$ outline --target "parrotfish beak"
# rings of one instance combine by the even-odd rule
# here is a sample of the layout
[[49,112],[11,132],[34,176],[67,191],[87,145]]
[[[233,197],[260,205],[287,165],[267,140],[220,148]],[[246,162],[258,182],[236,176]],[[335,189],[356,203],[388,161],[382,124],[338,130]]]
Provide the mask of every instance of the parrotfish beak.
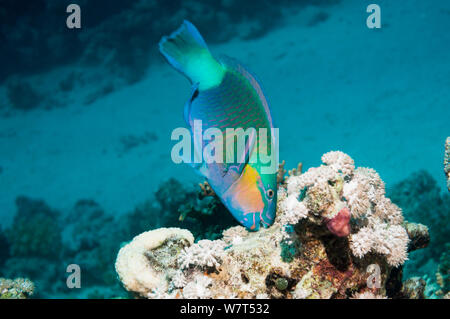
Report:
[[276,203],[277,199],[276,192],[276,177],[275,180],[275,187],[269,185],[264,185],[259,173],[251,165],[246,165],[240,178],[234,182],[226,192],[222,195],[222,201],[232,214],[243,226],[252,231],[258,231],[261,225],[265,228],[270,227],[274,222],[276,211]]

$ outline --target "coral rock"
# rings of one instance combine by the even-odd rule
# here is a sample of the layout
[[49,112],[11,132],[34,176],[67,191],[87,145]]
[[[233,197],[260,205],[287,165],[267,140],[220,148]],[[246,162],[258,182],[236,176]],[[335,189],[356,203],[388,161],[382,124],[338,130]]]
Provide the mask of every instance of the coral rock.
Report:
[[162,228],[155,230],[146,232],[137,236],[128,244],[121,248],[118,254],[115,266],[120,279],[126,290],[139,294],[144,297],[148,297],[152,293],[156,291],[165,291],[168,289],[167,274],[170,270],[175,270],[177,266],[176,261],[177,255],[184,247],[189,246],[193,243],[194,239],[191,233],[187,230],[176,228]]
[[406,223],[405,227],[407,232],[410,239],[409,245],[408,247],[408,251],[413,251],[419,249],[421,249],[427,247],[430,241],[430,237],[428,227],[424,225],[415,223]]
[[424,291],[425,293],[426,281],[419,277],[414,277],[407,280],[403,283],[402,289],[400,293],[402,298],[407,299],[423,299],[425,298]]
[[0,299],[26,299],[32,295],[34,291],[34,284],[30,280],[22,278],[18,278],[14,280],[2,278],[0,278]]

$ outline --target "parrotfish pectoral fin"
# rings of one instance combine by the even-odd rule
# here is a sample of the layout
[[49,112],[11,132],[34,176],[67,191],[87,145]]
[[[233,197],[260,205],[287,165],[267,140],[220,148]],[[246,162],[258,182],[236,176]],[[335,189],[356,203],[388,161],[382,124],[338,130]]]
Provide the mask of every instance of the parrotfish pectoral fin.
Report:
[[185,103],[184,110],[184,119],[187,125],[189,125],[191,128],[193,125],[191,118],[190,119],[191,109],[192,103],[199,93],[199,83],[196,83],[192,85],[191,92],[191,96],[187,102]]
[[159,50],[172,66],[183,74],[193,83],[199,83],[199,89],[208,89],[216,86],[220,84],[225,73],[225,68],[212,56],[199,32],[193,24],[186,20],[178,29],[168,36],[164,36],[159,43]]

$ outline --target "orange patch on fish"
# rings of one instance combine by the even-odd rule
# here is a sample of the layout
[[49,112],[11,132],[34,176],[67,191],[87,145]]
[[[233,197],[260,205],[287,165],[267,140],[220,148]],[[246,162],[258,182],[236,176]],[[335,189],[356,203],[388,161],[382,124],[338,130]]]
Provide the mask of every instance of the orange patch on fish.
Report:
[[234,183],[230,187],[224,194],[223,197],[231,206],[241,209],[244,215],[250,213],[262,212],[264,208],[264,203],[258,185],[260,181],[260,177],[258,173],[254,168],[249,165],[246,165],[240,178]]

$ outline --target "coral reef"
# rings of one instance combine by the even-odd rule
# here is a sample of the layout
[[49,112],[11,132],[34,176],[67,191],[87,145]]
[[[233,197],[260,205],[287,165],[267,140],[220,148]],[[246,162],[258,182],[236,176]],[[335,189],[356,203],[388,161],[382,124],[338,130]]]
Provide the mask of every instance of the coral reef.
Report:
[[10,279],[0,278],[0,299],[26,299],[33,295],[34,289],[34,284],[30,280],[22,278],[17,278],[13,280]]
[[446,140],[445,146],[444,161],[444,170],[447,180],[447,187],[450,192],[450,138],[449,136]]
[[53,210],[42,201],[33,199],[24,196],[20,196],[16,199],[17,213],[14,218],[11,228],[6,231],[8,241],[10,244],[10,252],[12,256],[19,257],[25,257],[36,256],[45,257],[51,259],[57,259],[61,250],[61,230],[58,222],[59,212]]
[[402,288],[399,294],[400,298],[409,299],[425,299],[425,295],[426,281],[419,277],[408,278],[405,282],[403,282]]
[[[374,298],[399,297],[401,289],[402,264],[407,260],[407,252],[423,247],[426,243],[427,229],[418,225],[407,227],[403,220],[402,211],[385,196],[384,183],[373,169],[355,168],[353,160],[343,152],[329,152],[322,157],[323,165],[313,168],[302,174],[290,174],[278,191],[278,213],[274,226],[252,233],[237,225],[224,231],[222,239],[201,240],[193,244],[193,237],[188,231],[174,240],[164,240],[170,238],[173,230],[163,228],[144,233],[122,249],[130,249],[133,253],[119,253],[115,264],[125,289],[144,298],[357,298]],[[130,271],[120,266],[132,263],[140,265]],[[150,282],[136,278],[147,273]],[[158,245],[153,244],[155,235],[158,239]]]
[[13,220],[11,227],[5,230],[5,235],[9,250],[9,254],[0,266],[2,275],[8,277],[13,278],[19,276],[25,276],[32,279],[39,288],[35,296],[41,296],[47,292],[53,291],[54,284],[59,282],[64,283],[64,271],[58,271],[58,264],[61,259],[63,250],[60,221],[59,220],[60,212],[52,209],[42,200],[34,199],[23,196],[19,196],[16,200],[17,212]]
[[[74,262],[83,268],[83,293],[77,297],[102,298],[127,297],[116,278],[118,272],[123,286],[135,296],[146,298],[420,298],[442,298],[448,294],[448,254],[439,253],[440,263],[436,276],[422,280],[411,278],[401,284],[403,262],[417,250],[426,247],[430,241],[429,229],[422,224],[404,222],[401,210],[385,196],[383,182],[374,170],[355,166],[351,158],[340,152],[330,152],[323,156],[324,164],[302,173],[300,169],[292,171],[280,182],[277,220],[271,228],[250,233],[234,221],[213,194],[209,194],[206,185],[198,189],[187,187],[173,178],[161,184],[154,197],[118,219],[106,213],[95,201],[87,199],[78,201],[65,217],[42,201],[21,196],[16,199],[17,211],[13,225],[0,234],[1,253],[5,255],[0,270],[3,276],[10,278],[21,276],[31,278],[38,289],[33,296],[40,297],[67,296],[74,293],[65,286],[65,267]],[[414,196],[418,186],[417,196],[405,203],[407,213],[423,208],[421,201],[444,212],[446,200],[434,187],[435,183],[424,174],[420,174],[397,188],[397,194]],[[380,267],[379,288],[368,288],[374,263]],[[134,237],[132,242],[120,248],[126,241]],[[432,235],[437,224],[430,229]],[[165,227],[181,227],[189,230]],[[164,227],[154,231],[144,231]]]
[[427,225],[430,233],[430,244],[428,248],[418,253],[410,253],[409,260],[405,267],[405,272],[407,276],[427,275],[433,277],[441,255],[445,248],[448,241],[448,235],[450,231],[450,194],[442,191],[433,178],[428,172],[422,170],[412,174],[408,177],[388,189],[388,195],[392,202],[402,207],[403,214],[407,220]]
[[[0,230],[0,274],[11,279],[20,276],[31,278],[38,288],[34,296],[38,298],[56,298],[71,296],[79,298],[103,298],[128,297],[127,293],[121,286],[117,278],[114,262],[122,244],[147,229],[161,227],[185,227],[190,229],[198,239],[215,239],[221,236],[222,231],[236,223],[217,198],[210,196],[200,200],[201,190],[185,186],[173,178],[160,185],[154,196],[131,211],[117,218],[103,210],[99,204],[90,198],[77,201],[73,207],[66,212],[62,213],[51,208],[43,201],[20,196],[16,199],[17,209],[13,224],[8,229]],[[68,264],[78,264],[82,270],[82,292],[67,288],[66,283],[67,274],[65,270]]]
[[440,262],[437,268],[437,271],[435,275],[435,281],[430,281],[430,288],[427,294],[432,298],[450,298],[450,242],[446,246],[446,250],[442,254],[440,258]]

